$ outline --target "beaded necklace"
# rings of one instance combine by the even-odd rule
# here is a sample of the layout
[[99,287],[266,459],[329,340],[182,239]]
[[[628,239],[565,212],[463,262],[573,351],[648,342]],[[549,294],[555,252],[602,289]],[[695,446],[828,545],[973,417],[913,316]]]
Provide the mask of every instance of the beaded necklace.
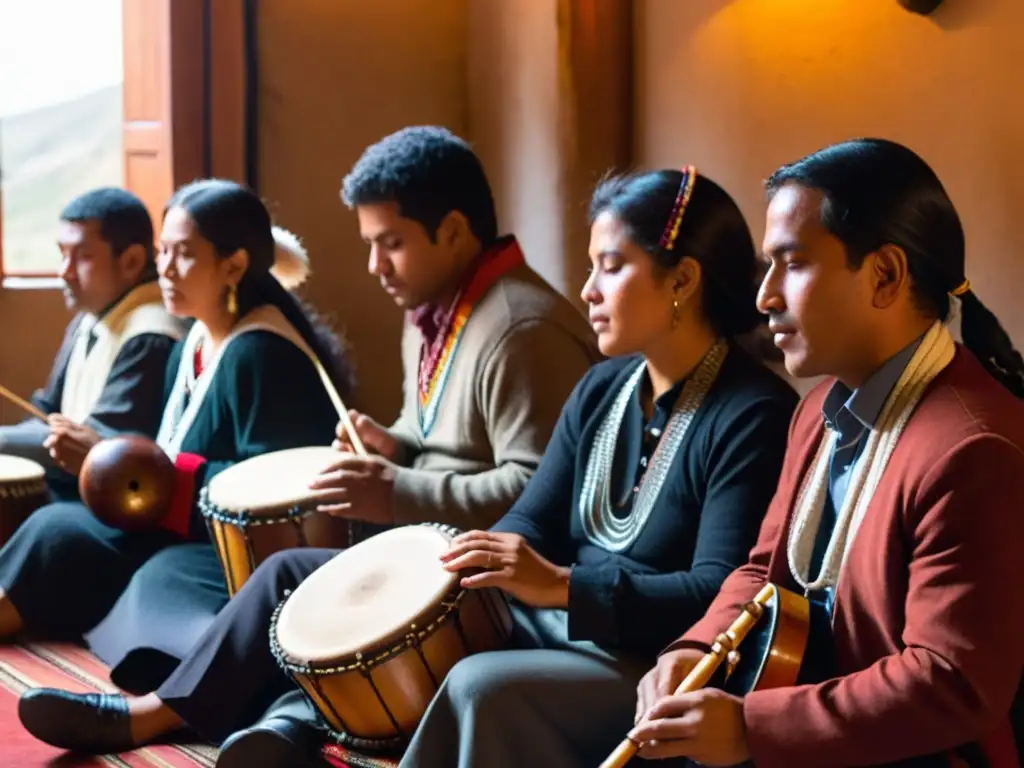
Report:
[[634,503],[628,514],[623,517],[616,517],[611,503],[613,466],[616,446],[627,408],[646,369],[646,363],[642,361],[622,386],[594,436],[587,462],[578,504],[578,510],[585,534],[592,543],[608,551],[622,552],[634,543],[646,525],[679,449],[694,417],[715,380],[728,353],[728,343],[720,338],[710,349],[693,374],[686,382],[639,485]]

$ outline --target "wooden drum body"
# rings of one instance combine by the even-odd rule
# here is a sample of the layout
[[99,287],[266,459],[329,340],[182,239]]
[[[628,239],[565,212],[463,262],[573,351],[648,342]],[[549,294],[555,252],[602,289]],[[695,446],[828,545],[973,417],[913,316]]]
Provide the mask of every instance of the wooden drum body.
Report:
[[309,447],[272,452],[243,461],[219,473],[200,492],[199,506],[209,529],[225,574],[229,594],[233,596],[263,561],[277,552],[296,547],[342,548],[351,544],[351,528],[349,522],[317,511],[317,494],[307,487],[319,472],[337,460],[338,452],[328,447]]
[[46,484],[44,468],[36,462],[20,457],[0,455],[0,545],[6,543],[31,513],[49,502],[50,498]]
[[393,529],[379,534],[342,553],[316,571],[279,605],[271,626],[271,647],[278,662],[308,694],[337,740],[358,748],[385,749],[399,746],[411,736],[447,673],[458,661],[472,654],[507,647],[513,623],[504,595],[496,590],[462,590],[458,575],[444,570],[439,558],[456,532],[443,526],[426,524]]

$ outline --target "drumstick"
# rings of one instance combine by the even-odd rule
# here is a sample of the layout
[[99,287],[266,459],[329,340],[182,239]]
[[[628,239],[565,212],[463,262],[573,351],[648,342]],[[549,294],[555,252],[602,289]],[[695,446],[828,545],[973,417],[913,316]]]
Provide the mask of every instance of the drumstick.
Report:
[[0,396],[2,396],[28,413],[44,422],[48,422],[48,416],[41,410],[8,389],[0,385]]
[[[775,587],[769,583],[764,586],[750,603],[746,605],[741,613],[725,633],[718,636],[710,652],[705,654],[677,688],[674,695],[678,695],[700,689],[708,682],[731,651],[737,648],[762,615],[764,607],[775,593]],[[626,737],[599,768],[624,768],[639,749],[640,745]]]
[[311,355],[311,359],[338,414],[344,426],[347,435],[357,455],[364,456],[368,455],[364,445],[358,435],[349,415],[348,410],[333,384],[329,376],[318,359]]

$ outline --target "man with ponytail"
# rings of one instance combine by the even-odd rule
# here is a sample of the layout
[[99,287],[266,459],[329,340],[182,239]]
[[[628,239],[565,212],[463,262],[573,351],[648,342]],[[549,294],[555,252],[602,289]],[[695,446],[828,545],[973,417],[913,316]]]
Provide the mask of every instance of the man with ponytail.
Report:
[[[780,484],[748,563],[731,574],[705,616],[667,648],[639,686],[634,738],[646,759],[678,757],[717,767],[752,762],[760,768],[882,765],[1020,768],[1011,717],[1024,663],[1024,593],[1014,585],[1024,527],[1019,511],[1024,492],[1024,364],[996,319],[975,295],[965,272],[965,238],[958,215],[935,173],[913,151],[889,141],[866,139],[831,146],[778,170],[766,183],[770,200],[764,250],[768,268],[758,298],[791,375],[828,377],[809,393],[794,416]],[[825,632],[812,622],[808,654],[797,686],[751,692],[741,698],[716,689],[671,695],[689,670],[767,581],[808,596]],[[945,326],[959,311],[963,344],[956,344]]]

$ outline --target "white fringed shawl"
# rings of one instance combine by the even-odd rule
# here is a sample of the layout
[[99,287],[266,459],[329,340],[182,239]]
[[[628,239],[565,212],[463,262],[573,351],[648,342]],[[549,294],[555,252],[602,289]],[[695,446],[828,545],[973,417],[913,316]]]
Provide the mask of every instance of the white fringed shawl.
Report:
[[268,331],[288,340],[314,360],[316,356],[298,332],[274,305],[262,305],[251,311],[237,323],[198,377],[194,374],[194,354],[208,333],[201,322],[196,321],[184,342],[180,361],[162,419],[156,442],[172,459],[176,458],[203,403],[226,351],[234,340],[243,334],[254,331]]
[[[125,343],[138,335],[147,334],[166,335],[177,341],[183,337],[183,326],[168,313],[163,304],[159,287],[155,281],[136,286],[126,295],[100,320],[94,315],[86,315],[81,321],[65,372],[60,412],[76,423],[84,423],[96,406],[107,383],[112,367]],[[95,335],[95,343],[89,348],[89,334]]]
[[829,464],[837,437],[837,432],[829,431],[821,442],[796,506],[788,543],[788,560],[791,572],[799,584],[809,591],[836,586],[844,559],[905,426],[928,385],[952,361],[955,351],[955,342],[945,326],[937,321],[928,331],[885,403],[879,418],[867,437],[862,453],[855,466],[846,495],[836,517],[835,527],[817,578],[809,572],[816,534],[822,517],[829,475]]

